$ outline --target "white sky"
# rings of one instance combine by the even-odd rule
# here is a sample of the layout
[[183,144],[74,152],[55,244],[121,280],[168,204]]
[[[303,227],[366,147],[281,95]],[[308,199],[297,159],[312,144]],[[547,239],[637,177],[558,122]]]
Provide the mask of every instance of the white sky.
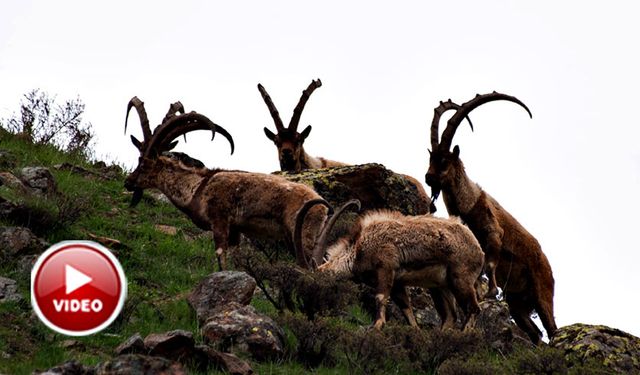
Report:
[[[639,6],[633,1],[598,2],[418,1],[326,1],[313,3],[297,1],[136,1],[4,1],[0,15],[0,118],[16,112],[22,94],[39,87],[62,100],[79,96],[86,104],[85,119],[92,122],[98,137],[98,154],[133,167],[139,154],[122,132],[127,101],[136,94],[144,101],[152,124],[158,124],[172,101],[181,100],[187,109],[203,113],[232,133],[236,142],[236,152],[232,157],[223,136],[209,144],[209,135],[195,134],[179,148],[211,166],[268,172],[279,169],[275,147],[264,135],[261,127],[274,125],[255,85],[260,81],[271,95],[286,124],[302,91],[314,77],[324,82],[308,101],[300,126],[314,125],[305,147],[310,154],[351,163],[379,162],[396,171],[410,174],[422,181],[427,168],[428,127],[439,100],[467,101],[477,93],[497,91],[517,96],[532,109],[533,119],[513,103],[489,103],[471,114],[476,130],[473,134],[466,125],[460,128],[453,144],[459,144],[468,174],[508,209],[540,242],[551,263],[556,281],[555,314],[559,326],[578,322],[610,325],[640,336],[638,309],[640,249],[638,242],[640,199],[640,126],[637,112],[640,101]],[[132,114],[132,134],[141,137],[136,115]],[[446,215],[445,207],[439,202],[439,215]]]

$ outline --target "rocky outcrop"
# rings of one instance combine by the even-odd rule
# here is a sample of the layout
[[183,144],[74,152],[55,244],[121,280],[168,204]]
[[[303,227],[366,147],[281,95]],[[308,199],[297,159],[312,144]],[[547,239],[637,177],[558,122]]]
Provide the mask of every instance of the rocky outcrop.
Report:
[[57,185],[55,180],[49,169],[42,167],[25,167],[20,170],[20,177],[22,181],[36,193],[48,196],[53,195],[57,193]]
[[215,368],[223,370],[232,374],[247,375],[253,373],[251,365],[232,354],[220,352],[206,345],[196,345],[191,332],[180,330],[176,330],[164,333],[151,333],[143,340],[140,334],[136,333],[116,348],[115,353],[120,356],[113,361],[119,358],[133,358],[137,361],[141,354],[148,358],[159,358],[178,362],[195,368],[202,372],[206,372],[210,369]]
[[368,164],[331,168],[306,170],[299,173],[274,172],[291,181],[302,183],[311,187],[335,207],[340,205],[350,199],[360,199],[363,211],[374,209],[388,209],[401,212],[408,215],[419,215],[429,213],[431,203],[429,199],[424,199],[418,191],[419,187],[405,176],[387,169],[381,164],[372,163]]
[[579,323],[559,328],[550,342],[550,346],[564,351],[566,360],[569,366],[586,363],[594,360],[600,362],[616,373],[640,373],[640,338],[617,329],[601,325],[588,325]]
[[249,304],[256,288],[256,281],[250,276],[243,272],[233,271],[223,271],[213,273],[202,280],[191,293],[188,297],[188,302],[195,310],[201,324],[207,321],[210,316],[220,309],[232,302],[242,305]]
[[28,228],[20,227],[0,227],[0,258],[14,258],[26,255],[39,254],[45,250],[49,245],[47,242],[36,236]]
[[152,374],[175,375],[182,375],[187,374],[181,364],[161,357],[148,356],[137,354],[129,354],[120,356],[97,365],[94,373],[97,375],[135,375]]
[[237,351],[249,353],[254,359],[261,360],[279,358],[284,354],[284,331],[269,317],[259,313],[251,306],[243,306],[237,303],[230,303],[224,309],[220,309],[210,317],[202,329],[202,334],[206,342],[219,348],[224,351]]

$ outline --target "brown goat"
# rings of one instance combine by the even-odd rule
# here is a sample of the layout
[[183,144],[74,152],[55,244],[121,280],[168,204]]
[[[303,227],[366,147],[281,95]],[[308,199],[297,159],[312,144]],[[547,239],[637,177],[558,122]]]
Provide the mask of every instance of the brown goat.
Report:
[[[341,238],[326,251],[328,259],[318,270],[349,274],[357,281],[363,282],[375,288],[377,311],[374,327],[380,329],[386,321],[385,312],[389,296],[399,306],[410,325],[417,327],[406,286],[419,286],[430,290],[443,324],[443,328],[453,328],[455,324],[455,306],[452,296],[458,301],[466,315],[465,327],[472,325],[480,310],[477,299],[475,284],[481,274],[483,266],[483,253],[478,242],[469,229],[458,220],[437,218],[430,215],[406,216],[396,212],[382,210],[368,212],[358,220],[350,235]],[[318,241],[317,249],[324,251],[326,246],[326,237],[336,219],[352,201],[339,209],[327,223]],[[296,221],[296,234],[301,231],[305,211],[301,210]],[[301,241],[296,240],[297,251],[302,254]]]
[[[294,110],[289,126],[285,128],[281,119],[278,111],[269,95],[261,84],[258,84],[258,88],[267,106],[276,126],[277,134],[275,134],[266,127],[264,129],[265,135],[277,146],[281,171],[297,173],[303,170],[310,169],[338,167],[351,165],[346,163],[331,160],[320,157],[314,157],[307,154],[303,146],[304,142],[310,133],[312,128],[309,124],[300,134],[297,130],[302,112],[311,94],[318,88],[322,86],[320,79],[312,81],[302,95],[297,105]],[[431,203],[430,198],[419,181],[411,176],[403,175],[408,181],[416,187],[417,194],[426,202],[429,202],[432,212],[436,209]]]
[[285,127],[273,102],[269,95],[261,84],[258,84],[258,88],[268,108],[276,126],[277,134],[275,134],[266,127],[264,129],[265,135],[278,147],[278,155],[282,171],[297,172],[307,169],[312,169],[345,166],[346,164],[330,160],[320,157],[312,157],[306,153],[303,146],[304,142],[310,133],[312,128],[309,124],[300,134],[297,130],[302,112],[310,96],[315,89],[322,86],[320,79],[312,81],[304,92],[295,108],[288,127]]
[[[187,215],[201,229],[212,231],[217,249],[218,262],[221,269],[225,267],[225,253],[229,246],[238,246],[240,234],[257,239],[284,240],[290,251],[294,253],[293,240],[296,213],[306,201],[321,198],[317,193],[305,185],[291,182],[279,176],[239,171],[229,171],[188,166],[180,161],[160,154],[176,145],[175,139],[193,130],[209,130],[223,134],[229,140],[233,153],[233,140],[228,132],[202,115],[194,112],[176,114],[178,107],[172,105],[164,121],[152,134],[143,103],[136,96],[128,103],[127,118],[131,108],[135,107],[140,117],[144,138],[142,142],[132,136],[132,142],[140,151],[139,163],[135,170],[126,178],[125,187],[134,192],[132,206],[140,201],[143,189],[156,188],[163,192],[175,206]],[[303,241],[310,250],[315,244],[316,237],[327,216],[327,207],[315,207],[310,213],[311,219],[304,229]],[[297,262],[300,266],[308,267],[303,257],[298,257]]]
[[[432,189],[434,201],[442,191],[447,209],[450,215],[459,216],[469,227],[480,243],[485,254],[485,263],[489,284],[489,296],[496,296],[498,284],[503,290],[512,316],[516,322],[529,336],[534,343],[540,343],[541,333],[530,317],[533,311],[537,312],[550,338],[557,329],[553,314],[554,281],[550,265],[537,240],[492,197],[483,190],[467,176],[464,166],[459,156],[460,150],[457,145],[450,151],[452,140],[456,130],[460,123],[472,110],[485,103],[498,100],[511,101],[523,107],[532,116],[526,105],[514,97],[494,92],[490,94],[480,95],[460,106],[450,101],[441,103],[435,110],[431,128],[431,151],[429,168],[425,178],[426,182]],[[456,110],[449,121],[438,143],[438,126],[441,115],[448,110]]]

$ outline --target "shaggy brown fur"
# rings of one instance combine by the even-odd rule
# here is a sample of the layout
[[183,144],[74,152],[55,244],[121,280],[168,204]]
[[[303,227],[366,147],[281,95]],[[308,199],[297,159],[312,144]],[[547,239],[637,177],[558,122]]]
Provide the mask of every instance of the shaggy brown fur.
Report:
[[[458,301],[466,315],[465,327],[472,324],[480,310],[477,299],[475,284],[482,271],[483,265],[483,252],[471,231],[456,219],[444,219],[426,215],[422,216],[405,216],[397,212],[385,211],[372,211],[361,217],[351,235],[344,237],[327,250],[328,260],[318,268],[325,271],[350,273],[355,279],[373,286],[376,290],[377,314],[374,327],[380,329],[386,321],[385,312],[389,296],[393,299],[401,309],[409,324],[417,326],[406,287],[417,286],[430,289],[445,328],[453,328],[455,323],[455,307],[451,294]],[[329,223],[326,230],[330,230]]]
[[[177,208],[189,216],[196,225],[203,229],[213,231],[220,267],[225,268],[225,253],[228,247],[238,245],[241,232],[249,238],[264,239],[284,239],[290,250],[294,251],[292,238],[296,214],[307,200],[320,199],[319,195],[306,185],[290,182],[279,176],[238,171],[210,170],[206,168],[189,167],[177,160],[163,156],[158,156],[158,152],[175,139],[189,131],[199,129],[212,129],[216,131],[224,131],[218,126],[211,127],[203,120],[196,121],[191,117],[183,123],[178,115],[170,127],[163,127],[166,123],[157,128],[153,135],[136,145],[142,152],[138,167],[126,178],[125,187],[133,192],[148,188],[156,188],[163,192]],[[314,207],[309,213],[310,219],[303,229],[303,241],[305,248],[310,249],[314,247],[317,234],[325,222],[327,214],[327,207]],[[300,266],[307,266],[303,258],[298,256],[297,261]],[[152,145],[158,145],[159,150],[148,150]],[[169,133],[171,139],[157,139]],[[146,116],[140,116],[144,126]]]
[[[429,169],[425,177],[427,183],[433,188],[435,198],[442,191],[446,207],[450,215],[459,216],[469,227],[480,243],[485,254],[485,262],[489,283],[488,295],[496,296],[498,284],[503,290],[512,316],[516,322],[529,336],[534,343],[540,343],[541,333],[530,317],[533,311],[537,312],[550,338],[557,329],[553,314],[554,279],[550,265],[537,240],[493,198],[468,178],[463,164],[459,157],[459,147],[455,145],[453,152],[449,151],[452,138],[459,123],[471,110],[484,103],[494,100],[507,100],[519,104],[529,111],[518,99],[497,93],[479,96],[459,107],[452,102],[443,103],[436,109],[432,126],[432,150]],[[443,110],[455,109],[456,113],[451,119],[443,134],[441,144],[437,142],[437,123]]]

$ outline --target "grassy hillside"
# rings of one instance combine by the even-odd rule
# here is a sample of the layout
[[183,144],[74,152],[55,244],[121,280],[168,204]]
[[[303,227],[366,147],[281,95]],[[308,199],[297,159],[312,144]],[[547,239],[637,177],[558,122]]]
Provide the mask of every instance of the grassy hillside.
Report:
[[[109,179],[83,176],[70,171],[52,168],[56,164],[69,163],[99,174],[105,169],[84,160],[61,152],[50,146],[36,146],[1,131],[0,150],[9,152],[9,158],[3,161],[2,171],[16,171],[25,166],[44,166],[49,168],[56,180],[63,197],[52,200],[25,197],[5,186],[0,186],[0,197],[32,207],[42,214],[41,223],[35,226],[36,234],[51,243],[72,239],[92,239],[91,235],[107,237],[120,241],[123,245],[112,248],[125,269],[128,281],[128,297],[122,315],[109,327],[100,333],[86,337],[72,338],[54,333],[43,325],[32,312],[29,296],[29,271],[16,259],[1,259],[0,275],[16,280],[24,300],[17,302],[0,303],[0,373],[28,374],[37,369],[43,370],[71,359],[90,365],[112,358],[114,348],[137,331],[144,337],[150,333],[181,329],[193,332],[196,341],[201,341],[198,322],[185,297],[202,278],[215,270],[214,247],[209,235],[197,229],[186,217],[172,206],[147,197],[134,210],[128,207],[131,196],[123,189],[124,173]],[[278,314],[275,309],[260,293],[251,302],[261,312],[270,314],[282,324],[286,332],[289,355],[280,361],[261,363],[248,360],[258,374],[314,373],[319,374],[368,373],[435,373],[506,373],[568,373],[561,352],[547,348],[518,348],[509,355],[491,349],[474,333],[417,331],[403,325],[388,324],[382,335],[365,329],[372,321],[359,305],[350,305],[342,315],[308,321],[301,313]],[[320,365],[308,371],[301,363],[304,352],[320,353]],[[175,227],[178,233],[171,235],[157,229],[157,224]],[[579,373],[586,370],[573,368],[569,373]],[[1,225],[15,225],[5,221]]]

